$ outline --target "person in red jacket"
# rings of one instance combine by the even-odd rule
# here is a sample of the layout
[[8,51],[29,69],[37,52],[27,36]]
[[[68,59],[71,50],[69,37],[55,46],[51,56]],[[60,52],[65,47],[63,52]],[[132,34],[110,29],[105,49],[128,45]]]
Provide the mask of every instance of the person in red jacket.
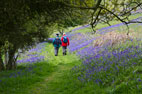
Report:
[[64,32],[63,35],[61,39],[62,43],[63,55],[66,55],[67,53],[67,46],[69,46],[70,42],[69,44],[69,39]]

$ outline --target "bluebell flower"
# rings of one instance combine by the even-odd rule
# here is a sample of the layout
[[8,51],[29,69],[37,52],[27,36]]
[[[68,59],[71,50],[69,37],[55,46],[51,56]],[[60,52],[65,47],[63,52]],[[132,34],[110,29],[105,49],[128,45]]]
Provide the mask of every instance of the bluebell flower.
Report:
[[138,81],[141,82],[141,78],[138,78]]

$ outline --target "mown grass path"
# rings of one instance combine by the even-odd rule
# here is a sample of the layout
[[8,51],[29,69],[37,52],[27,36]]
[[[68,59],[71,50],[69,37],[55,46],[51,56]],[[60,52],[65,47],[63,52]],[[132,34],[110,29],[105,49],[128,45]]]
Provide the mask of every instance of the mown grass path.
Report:
[[27,93],[32,94],[69,94],[67,93],[69,88],[71,88],[67,85],[70,84],[70,85],[72,84],[73,87],[74,83],[69,83],[70,81],[70,79],[71,75],[69,74],[71,69],[75,66],[80,64],[80,61],[79,60],[75,55],[67,53],[69,54],[65,56],[62,55],[62,48],[60,48],[59,53],[59,55],[58,56],[54,56],[54,49],[52,45],[51,44],[47,44],[46,48],[48,52],[48,57],[47,55],[49,65],[50,64],[52,64],[57,67],[55,69],[50,75],[46,76],[45,74],[44,79],[44,80],[40,82],[36,83],[30,88],[29,87],[29,92]]

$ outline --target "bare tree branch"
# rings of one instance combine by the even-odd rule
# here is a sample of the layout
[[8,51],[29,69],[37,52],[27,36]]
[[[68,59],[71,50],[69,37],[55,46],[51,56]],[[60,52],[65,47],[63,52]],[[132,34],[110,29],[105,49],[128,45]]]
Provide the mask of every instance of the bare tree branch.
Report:
[[135,10],[137,8],[142,5],[142,3],[139,3],[133,2],[131,3],[136,3],[138,5],[134,7],[128,11],[120,15],[121,16],[125,15],[126,14],[131,13],[131,11]]
[[101,7],[94,21],[94,22],[91,23],[94,24],[95,24],[98,19],[99,16],[101,12],[102,8]]
[[127,31],[128,29],[127,35],[129,35],[129,28],[128,24],[133,23],[142,23],[142,21],[127,21],[127,22],[123,19],[122,19],[117,15],[111,11],[106,8],[100,6],[100,8],[101,8],[107,11],[112,14],[119,20],[127,26]]
[[[102,9],[100,8],[100,9],[96,17],[95,20],[94,20],[94,14],[95,12],[93,13],[93,15],[92,15],[92,22],[90,23],[91,24],[92,30],[95,32],[94,27],[96,27],[97,24],[96,24],[96,22],[98,22],[100,20],[98,18],[100,14]],[[95,26],[94,26],[95,23]],[[94,20],[94,21],[93,20]]]
[[127,22],[122,19],[114,13],[106,8],[101,6],[99,7],[107,11],[112,14],[119,20],[123,23],[127,24]]

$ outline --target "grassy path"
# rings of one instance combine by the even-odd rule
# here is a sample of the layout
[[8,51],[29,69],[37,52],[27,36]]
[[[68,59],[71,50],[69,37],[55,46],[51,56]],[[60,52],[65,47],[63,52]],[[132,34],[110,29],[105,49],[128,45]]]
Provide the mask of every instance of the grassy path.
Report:
[[31,93],[34,94],[68,94],[67,91],[68,93],[71,85],[73,88],[75,83],[70,83],[73,82],[73,78],[71,78],[70,71],[75,65],[79,65],[80,63],[79,59],[74,55],[73,54],[69,54],[65,56],[62,56],[62,48],[60,48],[59,55],[60,56],[55,57],[54,55],[54,51],[53,46],[48,44],[46,48],[48,52],[49,53],[47,57],[50,57],[47,59],[49,59],[48,63],[51,64],[55,65],[56,67],[54,71],[49,75],[47,77],[45,74],[44,80],[41,82],[36,83],[30,88],[28,93],[31,94]]

